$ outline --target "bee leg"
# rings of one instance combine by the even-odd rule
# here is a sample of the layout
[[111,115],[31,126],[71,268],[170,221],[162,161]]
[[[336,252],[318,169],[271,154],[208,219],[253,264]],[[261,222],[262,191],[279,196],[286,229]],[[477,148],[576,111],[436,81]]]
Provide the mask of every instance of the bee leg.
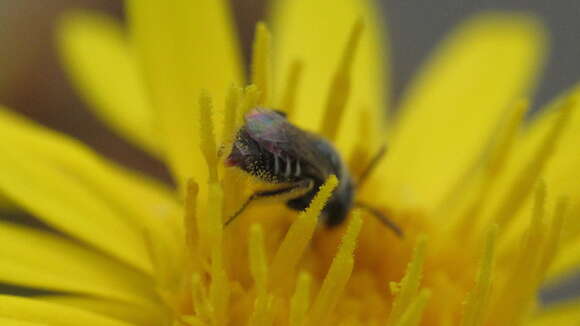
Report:
[[386,153],[387,150],[386,145],[382,145],[378,152],[375,154],[365,169],[358,178],[357,183],[357,188],[359,188],[366,182],[368,178],[374,170],[378,165]]
[[300,181],[283,188],[271,190],[263,191],[259,191],[251,195],[238,210],[238,211],[225,221],[224,226],[225,227],[232,223],[249,205],[253,201],[266,198],[279,197],[286,199],[289,197],[295,198],[300,196],[306,193],[311,190],[314,185],[314,181],[310,179],[305,179]]
[[364,203],[356,202],[355,207],[365,210],[374,216],[380,221],[387,227],[391,229],[398,237],[403,238],[404,234],[401,228],[397,224],[384,214],[377,209],[368,205]]

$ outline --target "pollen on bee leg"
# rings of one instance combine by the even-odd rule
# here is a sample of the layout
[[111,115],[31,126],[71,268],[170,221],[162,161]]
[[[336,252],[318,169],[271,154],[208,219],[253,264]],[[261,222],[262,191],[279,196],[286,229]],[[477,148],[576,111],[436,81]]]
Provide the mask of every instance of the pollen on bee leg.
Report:
[[307,325],[319,325],[324,324],[334,309],[344,290],[353,270],[354,260],[354,251],[356,247],[357,239],[362,226],[362,220],[360,210],[355,210],[346,232],[343,237],[339,249],[332,262],[329,270],[313,303],[307,319]]
[[352,28],[350,36],[345,48],[338,66],[331,81],[330,88],[327,95],[326,105],[322,122],[321,134],[331,141],[336,140],[336,136],[343,117],[343,113],[350,95],[351,87],[351,72],[355,57],[356,51],[359,46],[360,41],[364,27],[362,20],[357,20]]
[[270,76],[271,72],[270,63],[270,49],[271,35],[269,30],[264,22],[258,22],[256,26],[253,48],[253,52],[251,70],[252,76],[252,83],[256,85],[260,92],[258,103],[260,105],[265,105],[268,103],[271,86],[271,80]]
[[338,179],[332,174],[321,187],[307,209],[299,214],[295,221],[291,225],[275,255],[272,262],[269,282],[270,284],[269,288],[274,289],[282,289],[288,278],[293,272],[312,237],[317,224],[319,215],[338,184]]

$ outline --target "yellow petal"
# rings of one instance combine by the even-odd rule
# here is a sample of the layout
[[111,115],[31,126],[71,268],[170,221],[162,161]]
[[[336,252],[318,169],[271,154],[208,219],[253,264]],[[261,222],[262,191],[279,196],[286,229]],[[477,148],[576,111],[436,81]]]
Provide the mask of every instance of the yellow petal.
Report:
[[293,121],[310,130],[320,130],[327,101],[328,87],[342,58],[344,49],[354,24],[360,19],[364,25],[364,30],[355,56],[351,74],[351,91],[340,127],[338,142],[341,149],[347,152],[352,149],[355,139],[357,124],[353,122],[361,110],[371,109],[376,119],[372,121],[379,123],[385,117],[388,87],[386,80],[386,59],[384,29],[377,16],[378,10],[373,5],[373,1],[361,0],[281,0],[275,2],[271,12],[273,28],[274,56],[274,70],[276,77],[275,93],[276,103],[283,102],[286,74],[297,59],[304,63],[304,69],[299,83],[293,111]]
[[572,243],[561,249],[556,258],[553,264],[549,271],[548,277],[552,279],[547,281],[557,281],[561,277],[565,276],[571,273],[577,272],[580,267],[580,237],[578,240]]
[[242,75],[238,49],[232,27],[233,23],[225,1],[221,0],[201,0],[197,1],[179,0],[160,1],[156,0],[128,0],[128,13],[132,36],[136,44],[145,79],[150,91],[152,103],[159,119],[159,125],[166,156],[166,160],[179,184],[184,187],[187,178],[192,177],[201,185],[206,183],[207,170],[199,150],[199,137],[197,131],[201,122],[197,102],[202,89],[207,90],[210,96],[218,103],[223,103],[227,91],[232,83],[241,84]]
[[56,295],[54,296],[40,297],[41,300],[44,301],[77,308],[131,323],[134,325],[162,325],[167,324],[167,316],[164,316],[158,304],[147,307],[132,305],[116,301],[106,300],[90,297],[66,295]]
[[4,283],[54,291],[79,293],[141,304],[155,300],[150,284],[152,280],[146,276],[135,271],[93,250],[54,234],[2,222],[0,226],[0,238],[2,242],[0,249],[0,281]]
[[400,189],[408,189],[406,201],[412,200],[430,209],[438,203],[451,185],[455,184],[465,171],[468,165],[473,163],[482,149],[484,140],[489,136],[509,105],[529,92],[542,61],[545,44],[543,28],[532,17],[510,14],[484,14],[468,21],[446,40],[411,86],[403,98],[400,110],[401,114],[393,130],[389,155],[386,161],[386,178],[392,186],[388,193],[402,193]]
[[126,261],[143,270],[152,271],[141,235],[146,228],[167,247],[167,258],[174,257],[178,252],[179,244],[175,236],[179,226],[175,219],[179,208],[169,193],[160,186],[139,177],[125,173],[117,167],[101,159],[85,147],[68,138],[51,131],[34,126],[30,123],[7,112],[0,110],[0,134],[4,141],[0,145],[7,154],[0,159],[3,171],[0,189],[21,205],[55,227],[82,239]]
[[6,295],[0,295],[0,317],[6,317],[24,321],[33,322],[45,323],[49,325],[69,326],[88,325],[111,326],[130,326],[131,324],[119,321],[90,312],[79,309],[33,299]]
[[43,323],[29,322],[15,319],[11,318],[6,318],[0,317],[0,325],[7,326],[44,326],[48,324]]
[[563,303],[549,307],[535,315],[526,325],[533,326],[565,326],[580,325],[580,302],[570,302],[568,303]]
[[122,30],[120,25],[107,16],[77,12],[66,15],[63,19],[58,30],[58,44],[64,65],[71,77],[74,85],[97,115],[106,122],[122,136],[153,154],[159,155],[161,151],[154,113],[146,93],[143,81],[139,72],[134,52]]

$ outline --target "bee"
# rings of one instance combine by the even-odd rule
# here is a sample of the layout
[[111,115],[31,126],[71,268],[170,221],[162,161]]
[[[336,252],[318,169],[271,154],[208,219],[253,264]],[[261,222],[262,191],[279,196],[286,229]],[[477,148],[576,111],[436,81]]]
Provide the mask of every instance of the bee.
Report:
[[[224,223],[225,227],[235,220],[247,207],[252,201],[272,197],[285,198],[287,207],[293,210],[302,211],[307,208],[321,186],[330,175],[335,175],[340,182],[327,202],[321,214],[322,221],[328,228],[340,225],[353,207],[360,207],[375,216],[396,234],[402,236],[402,230],[386,216],[379,211],[366,204],[355,202],[355,193],[357,186],[339,155],[330,142],[318,135],[301,129],[288,121],[284,113],[266,108],[254,108],[245,115],[245,123],[237,132],[231,151],[226,159],[226,166],[241,168],[240,169],[264,182],[280,185],[278,189],[257,191],[246,200],[239,210]],[[384,147],[371,161],[369,165],[358,179],[358,187],[363,183],[385,153]]]

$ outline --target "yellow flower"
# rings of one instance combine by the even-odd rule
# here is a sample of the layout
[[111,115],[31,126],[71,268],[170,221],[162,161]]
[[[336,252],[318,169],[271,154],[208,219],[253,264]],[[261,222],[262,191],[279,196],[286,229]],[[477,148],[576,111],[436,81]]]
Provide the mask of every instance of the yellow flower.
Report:
[[[365,0],[277,0],[271,8],[272,35],[264,24],[257,25],[250,79],[245,79],[228,9],[222,0],[127,0],[128,32],[111,19],[94,13],[76,13],[65,17],[58,34],[60,49],[77,87],[98,114],[123,136],[167,164],[178,187],[173,188],[107,161],[71,138],[35,125],[5,110],[0,111],[0,193],[58,232],[42,231],[1,221],[0,282],[34,289],[49,290],[49,294],[30,298],[0,295],[0,321],[2,325],[335,325],[569,325],[580,322],[580,307],[573,302],[546,309],[537,304],[537,288],[570,272],[580,263],[579,135],[578,90],[568,91],[528,124],[522,120],[546,44],[542,26],[530,16],[489,12],[468,20],[442,44],[405,95],[397,115],[383,123],[388,94],[382,31],[375,9]],[[294,124],[318,132],[332,140],[355,176],[360,175],[385,140],[390,151],[364,186],[357,190],[357,199],[375,207],[401,226],[406,236],[400,239],[370,215],[356,209],[342,227],[330,230],[317,225],[317,216],[339,181],[331,175],[306,211],[295,213],[277,202],[251,205],[234,223],[223,229],[222,224],[259,185],[222,163],[217,148],[227,149],[245,111],[259,105],[285,110]]]

